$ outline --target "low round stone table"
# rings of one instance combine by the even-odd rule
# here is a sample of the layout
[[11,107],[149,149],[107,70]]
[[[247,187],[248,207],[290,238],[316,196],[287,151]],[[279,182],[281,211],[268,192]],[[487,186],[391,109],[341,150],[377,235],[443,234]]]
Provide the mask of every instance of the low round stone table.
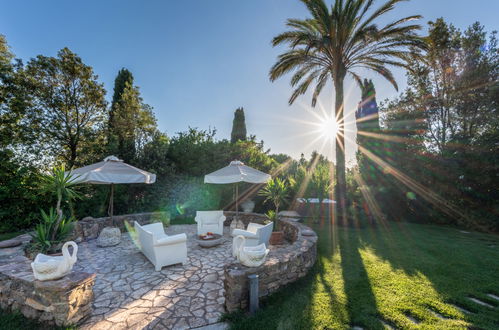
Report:
[[223,241],[223,237],[221,235],[217,234],[213,234],[212,237],[212,238],[207,239],[203,239],[198,236],[197,235],[196,240],[200,246],[204,248],[208,248],[220,245]]

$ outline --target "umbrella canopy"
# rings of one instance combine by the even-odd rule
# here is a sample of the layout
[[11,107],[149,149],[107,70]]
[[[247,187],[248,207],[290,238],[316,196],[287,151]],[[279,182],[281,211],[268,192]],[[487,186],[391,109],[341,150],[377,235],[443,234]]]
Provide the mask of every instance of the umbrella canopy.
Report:
[[110,200],[109,204],[108,213],[112,219],[113,213],[114,184],[123,184],[142,183],[151,184],[156,181],[156,175],[137,168],[125,163],[121,160],[114,156],[108,156],[103,161],[90,165],[73,170],[70,173],[75,176],[75,181],[79,183],[100,184],[110,184],[111,186]]
[[264,183],[271,179],[270,175],[245,165],[239,161],[232,161],[229,165],[223,168],[209,174],[205,175],[204,180],[205,183],[218,184],[222,184],[242,182],[255,183]]
[[103,161],[90,165],[76,169],[71,171],[71,174],[75,176],[75,180],[81,183],[100,184],[120,184],[143,183],[150,184],[154,183],[156,179],[156,175],[129,165],[120,160],[114,156],[108,156]]
[[209,174],[205,175],[204,179],[204,183],[219,184],[236,183],[236,220],[238,216],[238,182],[245,182],[258,184],[259,183],[264,183],[271,179],[271,175],[265,173],[245,165],[241,161],[232,161],[229,165],[223,168]]

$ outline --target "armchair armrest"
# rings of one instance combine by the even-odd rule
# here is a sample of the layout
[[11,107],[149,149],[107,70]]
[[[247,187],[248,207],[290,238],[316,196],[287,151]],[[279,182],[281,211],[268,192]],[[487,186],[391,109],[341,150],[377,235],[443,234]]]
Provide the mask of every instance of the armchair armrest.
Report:
[[159,246],[170,245],[179,243],[186,242],[187,238],[186,233],[181,233],[183,234],[179,234],[170,236],[165,236],[155,240],[154,246]]
[[264,227],[264,226],[259,224],[253,223],[249,223],[246,230],[249,232],[254,233],[256,234],[257,230],[262,227]]
[[258,238],[258,236],[254,233],[239,229],[234,229],[232,232],[232,236],[235,236],[233,237],[240,235],[244,236],[246,238]]

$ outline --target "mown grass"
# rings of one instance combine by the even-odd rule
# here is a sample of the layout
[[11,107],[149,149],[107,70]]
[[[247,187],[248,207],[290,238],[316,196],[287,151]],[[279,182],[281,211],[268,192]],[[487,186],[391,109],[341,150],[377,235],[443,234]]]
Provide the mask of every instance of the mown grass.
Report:
[[28,319],[18,312],[10,312],[0,309],[0,329],[5,330],[18,330],[22,329],[41,330],[73,330],[77,327],[59,327],[40,323],[34,320]]
[[[499,236],[476,233],[467,233],[451,228],[403,223],[387,223],[373,227],[354,229],[325,225],[311,225],[319,233],[318,262],[308,276],[294,283],[263,301],[263,308],[252,317],[242,313],[234,313],[225,317],[231,324],[231,329],[348,329],[356,325],[367,329],[384,329],[387,325],[405,329],[457,329],[462,328],[499,329],[499,301],[489,297],[487,292],[499,296]],[[475,297],[495,307],[481,306],[471,301],[467,297]],[[456,305],[473,313],[468,314],[456,308]]]

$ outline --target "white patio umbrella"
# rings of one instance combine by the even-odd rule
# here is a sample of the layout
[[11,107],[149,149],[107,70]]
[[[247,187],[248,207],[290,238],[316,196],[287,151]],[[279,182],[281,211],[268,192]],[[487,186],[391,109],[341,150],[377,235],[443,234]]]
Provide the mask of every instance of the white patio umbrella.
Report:
[[73,170],[70,173],[75,176],[75,181],[80,183],[99,184],[107,184],[111,185],[111,191],[108,212],[112,221],[113,213],[113,206],[114,184],[120,184],[143,183],[150,184],[154,183],[156,179],[156,175],[137,168],[125,163],[121,160],[114,156],[108,156],[103,161]]
[[236,183],[236,219],[238,215],[238,182],[245,182],[257,184],[260,183],[264,183],[271,179],[271,175],[265,173],[245,165],[240,161],[234,160],[227,166],[209,174],[205,175],[204,180],[205,183],[215,184],[219,184]]

